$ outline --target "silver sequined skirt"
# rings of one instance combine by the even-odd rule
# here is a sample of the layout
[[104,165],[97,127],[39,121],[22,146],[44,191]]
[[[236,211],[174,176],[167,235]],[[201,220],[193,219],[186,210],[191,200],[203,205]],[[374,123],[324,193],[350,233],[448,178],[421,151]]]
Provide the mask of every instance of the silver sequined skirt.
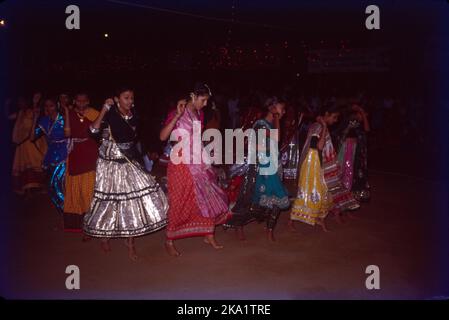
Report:
[[142,168],[140,164],[134,162],[130,163],[122,154],[116,143],[106,140],[100,146],[99,158],[97,162],[95,190],[90,210],[84,217],[84,232],[88,235],[95,237],[132,237],[144,235],[164,228],[167,224],[168,203],[165,194],[153,177]]

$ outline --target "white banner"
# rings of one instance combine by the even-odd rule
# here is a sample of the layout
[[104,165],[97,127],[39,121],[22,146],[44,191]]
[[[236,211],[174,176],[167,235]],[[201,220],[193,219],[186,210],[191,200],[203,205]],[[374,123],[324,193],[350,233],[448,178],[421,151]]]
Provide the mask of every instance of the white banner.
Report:
[[309,50],[308,53],[308,73],[352,72],[384,72],[389,70],[389,63],[390,59],[387,49],[379,48],[370,49],[365,48],[361,49],[355,49],[345,50],[331,49]]

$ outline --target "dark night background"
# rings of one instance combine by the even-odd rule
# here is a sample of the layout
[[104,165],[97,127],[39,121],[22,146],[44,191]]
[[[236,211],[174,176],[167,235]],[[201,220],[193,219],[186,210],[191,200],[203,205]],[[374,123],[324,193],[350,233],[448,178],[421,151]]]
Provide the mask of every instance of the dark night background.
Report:
[[[187,1],[133,1],[124,3],[120,1],[28,1],[17,0],[2,3],[2,15],[7,21],[6,27],[1,30],[7,62],[4,96],[25,95],[29,96],[37,89],[49,94],[56,94],[63,91],[87,90],[94,106],[98,106],[119,86],[125,84],[136,88],[136,106],[149,118],[161,120],[167,112],[169,96],[181,90],[189,91],[195,81],[207,81],[219,93],[235,88],[244,91],[256,89],[279,94],[286,85],[308,94],[327,94],[334,92],[350,95],[363,91],[384,96],[394,94],[405,96],[412,92],[428,102],[438,81],[432,74],[439,67],[432,55],[440,43],[434,31],[441,29],[444,1],[418,1],[405,3],[400,1],[376,1],[381,8],[381,30],[370,31],[365,28],[365,8],[372,2],[364,1]],[[385,48],[388,71],[312,74],[307,72],[307,50],[328,48],[345,50]],[[65,7],[71,4],[79,5],[81,15],[81,30],[67,30],[65,26]]]
[[[240,85],[252,86],[285,83],[296,80],[305,86],[312,86],[319,82],[334,81],[333,85],[343,82],[347,86],[382,90],[389,87],[396,90],[430,89],[433,84],[422,80],[426,73],[437,67],[425,48],[438,45],[432,35],[440,26],[441,5],[426,6],[426,1],[408,3],[408,9],[401,1],[377,1],[381,8],[381,30],[367,31],[364,26],[365,16],[364,9],[371,2],[365,1],[295,1],[132,1],[136,7],[111,1],[5,1],[2,7],[2,14],[8,21],[2,36],[7,43],[8,74],[7,91],[17,93],[29,93],[35,88],[49,88],[54,92],[81,87],[102,98],[119,83],[131,82],[136,88],[138,97],[147,94],[167,94],[172,87],[202,79],[219,83],[222,79]],[[306,49],[339,48],[342,43],[349,48],[389,48],[390,72],[376,74],[345,74],[314,77],[306,74],[307,64],[304,53]],[[246,52],[254,50],[262,51],[267,43],[281,61],[275,65],[256,64],[251,56],[237,66],[218,65],[216,57],[208,58],[206,53],[218,55],[226,48],[230,53],[241,47]],[[71,3],[79,5],[81,13],[81,30],[67,30],[65,26],[65,7]],[[138,4],[190,13],[211,18],[193,17],[141,7]],[[299,72],[302,76],[299,80],[294,76]],[[225,19],[230,21],[217,21],[212,18]]]
[[[136,105],[146,121],[143,134],[148,145],[157,145],[157,134],[162,120],[168,111],[170,98],[181,90],[188,92],[197,80],[208,82],[214,93],[227,94],[237,87],[242,93],[256,89],[278,94],[287,86],[294,91],[309,95],[330,95],[334,93],[351,96],[362,90],[377,97],[397,96],[406,101],[417,100],[421,102],[416,119],[424,140],[410,138],[406,147],[401,144],[393,156],[398,172],[442,182],[440,194],[447,195],[448,132],[449,70],[449,2],[435,0],[419,1],[376,0],[372,1],[333,1],[329,0],[309,1],[266,0],[224,1],[193,0],[185,1],[164,0],[94,1],[35,1],[13,0],[0,2],[0,19],[5,19],[6,25],[0,28],[0,104],[8,97],[26,96],[30,98],[35,89],[50,94],[85,90],[90,94],[92,105],[98,108],[114,89],[124,84],[135,87]],[[386,50],[387,71],[330,73],[315,74],[308,72],[309,49],[336,49],[348,52],[359,48],[371,49],[382,48]],[[436,213],[441,219],[435,230],[435,245],[442,251],[441,269],[448,265],[447,245],[448,233],[447,197],[440,197],[434,201],[442,209]],[[365,7],[373,3],[380,7],[381,30],[367,30],[365,26]],[[67,30],[65,7],[74,3],[80,7],[81,30]],[[2,175],[10,176],[10,155],[3,157]],[[10,144],[10,127],[2,124],[2,143]],[[391,137],[397,134],[393,126],[383,137]],[[370,157],[387,158],[382,153],[371,152]],[[3,192],[2,199],[7,202],[9,193]]]

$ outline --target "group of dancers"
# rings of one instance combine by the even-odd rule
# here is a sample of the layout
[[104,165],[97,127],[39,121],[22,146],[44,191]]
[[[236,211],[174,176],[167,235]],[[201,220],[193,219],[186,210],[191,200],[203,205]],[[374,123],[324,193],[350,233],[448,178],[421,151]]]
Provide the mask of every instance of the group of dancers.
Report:
[[[275,242],[274,231],[280,212],[290,210],[289,227],[294,230],[294,221],[320,225],[327,232],[326,217],[331,213],[341,222],[343,211],[359,209],[361,202],[369,199],[369,185],[367,179],[367,158],[366,137],[369,127],[366,113],[356,102],[344,111],[341,106],[329,105],[310,123],[305,123],[303,113],[289,121],[288,133],[275,138],[274,145],[280,145],[282,158],[278,170],[269,176],[261,170],[271,164],[261,161],[232,165],[227,169],[229,180],[225,188],[219,181],[216,166],[204,160],[199,163],[167,163],[167,191],[163,188],[145,167],[139,147],[138,125],[139,115],[134,107],[134,89],[125,87],[116,91],[113,97],[107,99],[99,112],[90,106],[89,96],[83,92],[76,93],[72,103],[67,94],[43,99],[44,114],[40,115],[37,105],[42,96],[33,96],[33,107],[21,106],[12,135],[16,148],[13,169],[14,190],[20,194],[42,185],[42,176],[46,173],[52,202],[63,215],[64,231],[83,232],[83,242],[98,237],[104,252],[111,251],[110,238],[124,238],[130,259],[136,260],[135,238],[166,228],[165,248],[170,256],[180,256],[174,240],[190,237],[203,237],[204,242],[216,249],[222,248],[215,238],[215,227],[221,224],[225,229],[234,228],[241,240],[246,239],[242,227],[253,221],[266,222],[267,239]],[[180,156],[185,152],[193,153],[194,122],[204,123],[203,109],[207,106],[212,94],[208,84],[197,84],[192,92],[178,98],[176,108],[169,113],[160,131],[160,139],[166,142],[177,128],[189,133],[189,148],[171,148]],[[259,149],[267,155],[273,145],[268,129],[281,129],[281,120],[286,113],[286,101],[277,97],[269,97],[263,107],[249,111],[241,127],[267,131],[266,139],[257,142]],[[286,179],[297,179],[297,193],[291,194],[283,184]],[[335,137],[331,137],[330,129],[344,113]],[[301,132],[306,132],[305,139],[299,138]],[[278,141],[283,136],[283,145]],[[172,146],[180,142],[172,141]]]

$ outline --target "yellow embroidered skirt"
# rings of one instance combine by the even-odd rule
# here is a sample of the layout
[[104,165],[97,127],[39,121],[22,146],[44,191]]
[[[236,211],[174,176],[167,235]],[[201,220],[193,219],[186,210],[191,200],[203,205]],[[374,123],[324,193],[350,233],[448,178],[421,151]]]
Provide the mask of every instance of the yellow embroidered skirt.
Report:
[[318,219],[323,219],[327,216],[328,212],[332,205],[332,200],[325,183],[320,163],[319,155],[317,150],[310,148],[307,155],[300,168],[300,174],[298,184],[298,191],[297,196],[293,204],[290,216],[292,220],[297,220],[311,225],[315,225]]

